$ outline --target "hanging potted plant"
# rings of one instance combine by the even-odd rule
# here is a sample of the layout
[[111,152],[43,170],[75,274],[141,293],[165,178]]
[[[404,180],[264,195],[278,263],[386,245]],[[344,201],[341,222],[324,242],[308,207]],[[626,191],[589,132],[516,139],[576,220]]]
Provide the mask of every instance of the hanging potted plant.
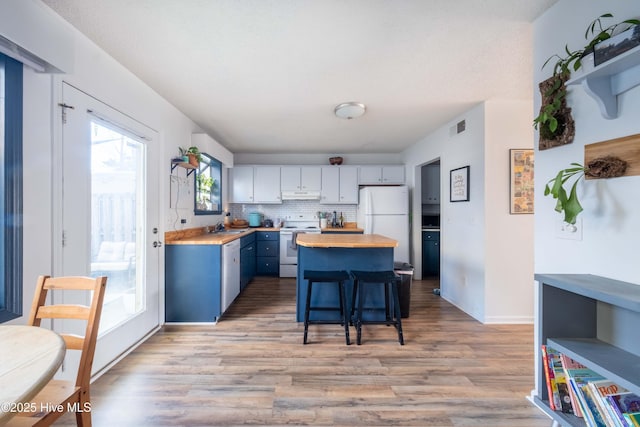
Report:
[[[617,157],[608,156],[591,160],[586,167],[578,163],[571,163],[570,167],[559,171],[554,178],[548,181],[545,186],[544,195],[546,196],[550,195],[557,200],[555,210],[564,215],[564,221],[569,224],[575,224],[577,216],[584,210],[578,199],[577,190],[577,185],[581,178],[588,176],[594,178],[609,178],[623,176],[627,167],[627,162]],[[573,182],[568,193],[564,186],[573,179]]]
[[614,17],[609,12],[597,18],[590,23],[585,32],[585,40],[591,38],[590,42],[582,49],[571,51],[566,44],[565,52],[567,56],[563,57],[556,54],[547,59],[541,68],[543,68],[556,58],[552,76],[539,84],[542,100],[539,114],[533,121],[534,127],[539,130],[539,149],[542,150],[571,143],[575,133],[575,124],[571,114],[571,109],[567,104],[566,97],[567,93],[566,84],[572,73],[579,70],[586,55],[592,54],[595,45],[608,39],[622,28],[626,30],[631,26],[639,24],[639,20],[631,19],[603,28],[602,19]]

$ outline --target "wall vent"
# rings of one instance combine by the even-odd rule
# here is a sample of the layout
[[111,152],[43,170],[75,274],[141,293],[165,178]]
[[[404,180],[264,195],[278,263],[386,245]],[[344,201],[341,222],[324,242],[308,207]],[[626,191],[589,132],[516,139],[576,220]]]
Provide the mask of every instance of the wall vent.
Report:
[[466,122],[467,121],[463,120],[459,122],[458,122],[456,126],[456,133],[459,134],[465,131],[466,127]]

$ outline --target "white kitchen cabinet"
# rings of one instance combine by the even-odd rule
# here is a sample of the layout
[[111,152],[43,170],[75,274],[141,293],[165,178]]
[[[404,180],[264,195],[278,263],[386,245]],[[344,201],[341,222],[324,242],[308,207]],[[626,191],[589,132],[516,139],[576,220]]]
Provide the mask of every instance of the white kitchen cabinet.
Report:
[[423,168],[422,185],[422,204],[440,204],[440,165],[428,165]]
[[328,167],[322,167],[322,186],[320,203],[325,204],[358,204],[358,168],[349,166],[330,166]]
[[281,203],[280,180],[280,166],[235,166],[229,170],[230,187],[231,191],[230,198],[230,203]]
[[304,166],[300,167],[294,166],[281,166],[281,191],[321,191],[321,167],[311,166]]
[[235,203],[254,203],[253,196],[254,198],[254,168],[251,166],[235,166],[229,170],[230,190],[230,202]]
[[405,169],[404,165],[389,165],[385,166],[360,166],[359,171],[359,184],[364,185],[398,184],[401,185],[405,183]]
[[281,196],[281,185],[280,166],[255,166],[254,171],[254,196],[253,198],[255,203],[282,203]]

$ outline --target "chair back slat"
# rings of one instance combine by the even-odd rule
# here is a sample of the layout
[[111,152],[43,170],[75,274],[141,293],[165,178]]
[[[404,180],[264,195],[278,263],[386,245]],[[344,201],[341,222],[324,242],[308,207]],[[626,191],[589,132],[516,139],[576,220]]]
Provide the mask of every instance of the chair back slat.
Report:
[[[29,325],[40,326],[41,318],[86,320],[85,336],[62,334],[68,349],[81,350],[81,354],[76,381],[76,385],[88,389],[90,381],[92,366],[106,287],[107,277],[103,276],[95,278],[74,276],[52,278],[48,276],[39,276],[29,319]],[[48,290],[66,291],[64,290],[76,291],[83,290],[92,292],[91,302],[88,306],[67,304],[45,305]]]
[[56,277],[54,278],[50,277],[46,280],[45,285],[45,289],[49,289],[76,290],[94,290],[96,286],[95,283],[95,278],[84,277],[80,276],[67,276],[65,277]]
[[84,343],[84,337],[79,336],[74,334],[60,334],[65,342],[67,350],[82,350]]
[[39,307],[36,317],[41,319],[45,318],[54,319],[70,319],[89,320],[90,308],[86,306],[74,304],[56,304],[58,305],[43,306]]

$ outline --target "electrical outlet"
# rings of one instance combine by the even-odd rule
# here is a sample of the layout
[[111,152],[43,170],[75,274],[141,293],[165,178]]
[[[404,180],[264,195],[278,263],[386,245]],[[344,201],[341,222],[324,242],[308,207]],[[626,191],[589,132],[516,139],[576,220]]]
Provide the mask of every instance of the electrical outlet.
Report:
[[567,223],[560,218],[557,220],[555,232],[556,238],[562,239],[575,240],[582,240],[582,220],[579,218],[577,219],[575,224],[571,224]]
[[185,219],[181,219],[180,222],[182,224],[186,224],[187,222],[187,220]]

